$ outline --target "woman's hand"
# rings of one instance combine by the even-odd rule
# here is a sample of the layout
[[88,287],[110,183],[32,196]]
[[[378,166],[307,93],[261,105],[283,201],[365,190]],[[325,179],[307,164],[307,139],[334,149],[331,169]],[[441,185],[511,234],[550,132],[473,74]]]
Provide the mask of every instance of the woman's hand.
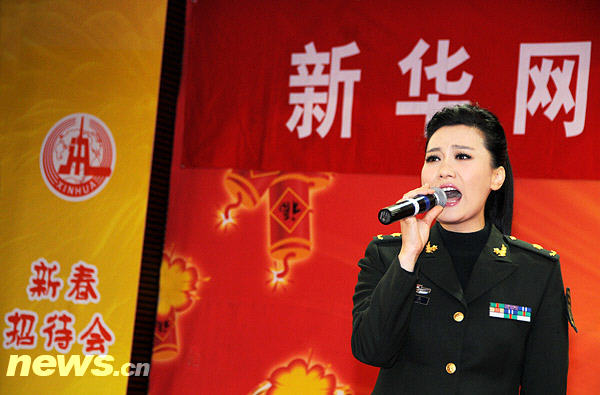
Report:
[[[425,246],[429,238],[430,227],[433,222],[439,215],[442,211],[443,207],[436,205],[427,212],[424,217],[420,219],[415,216],[408,217],[400,221],[402,234],[402,247],[398,256],[401,267],[407,271],[413,272],[416,261],[419,255]],[[430,188],[429,184],[425,184],[421,187],[410,191],[403,196],[402,200],[412,198],[420,194],[432,194],[436,191]]]

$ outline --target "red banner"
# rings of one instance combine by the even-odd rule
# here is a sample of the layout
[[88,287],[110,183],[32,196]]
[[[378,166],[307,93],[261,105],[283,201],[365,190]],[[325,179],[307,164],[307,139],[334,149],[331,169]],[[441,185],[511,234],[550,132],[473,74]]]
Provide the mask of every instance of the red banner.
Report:
[[600,86],[600,56],[598,50],[600,3],[594,0],[573,3],[565,0],[556,2],[488,2],[480,6],[455,2],[313,1],[291,2],[189,2],[182,87],[186,90],[180,107],[185,113],[183,164],[188,167],[213,167],[269,170],[417,174],[423,161],[425,121],[439,108],[449,103],[476,102],[496,113],[505,127],[516,177],[598,179],[600,162],[584,152],[600,151],[599,126]]

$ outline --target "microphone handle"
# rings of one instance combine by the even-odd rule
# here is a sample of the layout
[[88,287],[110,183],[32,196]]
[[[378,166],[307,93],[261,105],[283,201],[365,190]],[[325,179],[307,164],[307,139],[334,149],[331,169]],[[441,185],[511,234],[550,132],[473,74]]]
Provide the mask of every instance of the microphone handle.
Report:
[[391,224],[391,223],[413,215],[427,211],[431,208],[436,205],[436,197],[432,194],[427,195],[419,195],[414,198],[407,199],[393,205],[384,208],[379,211],[378,216],[380,222],[385,225]]

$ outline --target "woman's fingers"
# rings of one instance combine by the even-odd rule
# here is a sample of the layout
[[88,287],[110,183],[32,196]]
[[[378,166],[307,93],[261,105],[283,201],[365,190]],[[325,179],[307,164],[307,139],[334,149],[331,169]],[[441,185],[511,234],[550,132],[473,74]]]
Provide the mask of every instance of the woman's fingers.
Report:
[[[409,242],[414,249],[415,245],[423,243],[421,235],[422,230],[420,229],[424,223],[429,227],[439,215],[444,208],[440,206],[435,206],[425,214],[423,218],[418,218],[415,216],[410,216],[401,220],[400,223],[403,236],[403,242]],[[405,199],[412,198],[418,195],[429,194],[435,192],[430,188],[429,184],[424,184],[424,185],[408,192],[404,195],[403,200]]]
[[431,226],[431,225],[436,218],[440,215],[443,210],[443,207],[439,205],[436,205],[428,211],[425,215],[422,220],[429,226]]
[[420,187],[410,191],[404,194],[401,200],[397,201],[405,200],[410,198],[414,198],[415,196],[420,195],[433,194],[435,191],[428,185],[430,184],[424,184],[424,185]]
[[[425,214],[424,218],[419,218],[412,216],[400,220],[402,236],[402,246],[398,256],[401,267],[408,271],[412,272],[417,258],[423,249],[429,237],[429,229],[434,220],[435,220],[444,208],[440,206],[435,206]],[[428,183],[406,193],[400,201],[416,197],[418,195],[423,195],[432,194],[435,192]]]

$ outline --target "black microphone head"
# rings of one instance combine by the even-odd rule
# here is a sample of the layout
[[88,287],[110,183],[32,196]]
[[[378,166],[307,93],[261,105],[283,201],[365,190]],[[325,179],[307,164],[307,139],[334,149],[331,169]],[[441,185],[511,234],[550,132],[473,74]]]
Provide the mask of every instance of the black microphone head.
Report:
[[389,210],[387,209],[381,209],[378,214],[378,218],[381,223],[385,225],[387,225],[393,222],[392,220],[392,216]]
[[435,190],[434,191],[434,195],[436,198],[436,203],[444,208],[447,202],[447,196],[445,192],[440,188],[435,187],[431,189]]

